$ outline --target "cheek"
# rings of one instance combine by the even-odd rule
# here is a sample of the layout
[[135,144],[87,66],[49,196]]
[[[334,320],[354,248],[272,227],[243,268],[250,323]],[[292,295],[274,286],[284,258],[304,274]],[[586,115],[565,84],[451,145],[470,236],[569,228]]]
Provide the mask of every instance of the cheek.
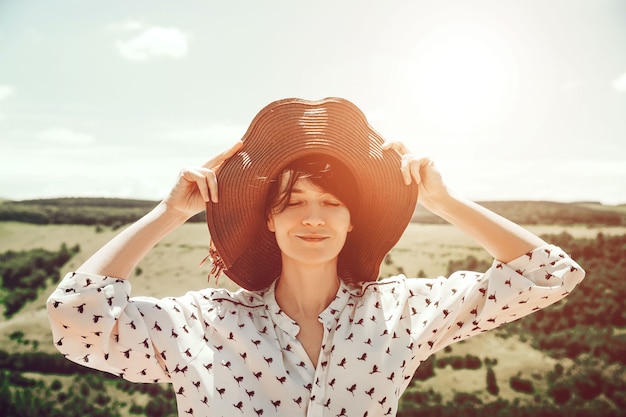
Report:
[[286,211],[280,212],[282,213],[272,215],[267,222],[267,226],[270,231],[274,233],[285,229],[289,224],[293,223],[293,215],[290,216],[290,213]]
[[353,227],[352,221],[350,213],[346,208],[344,213],[342,213],[342,222],[347,225],[347,230],[348,232],[352,231]]

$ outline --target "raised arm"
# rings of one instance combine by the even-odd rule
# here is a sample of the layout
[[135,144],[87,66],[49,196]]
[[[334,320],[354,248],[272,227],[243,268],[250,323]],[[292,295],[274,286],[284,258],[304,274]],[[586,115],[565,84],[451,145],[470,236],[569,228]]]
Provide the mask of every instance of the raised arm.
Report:
[[421,158],[409,153],[404,145],[398,142],[388,142],[383,147],[396,149],[403,157],[402,173],[406,184],[416,181],[419,185],[418,202],[431,212],[447,221],[469,235],[496,259],[506,263],[547,243],[542,239],[524,228],[505,218],[465,198],[461,197],[450,191],[443,181],[440,173],[430,158]]
[[497,260],[507,263],[539,247],[546,245],[547,243],[531,232],[509,220],[467,199],[449,193],[426,206],[432,212],[468,234]]
[[200,167],[192,167],[181,170],[176,183],[166,198],[162,201],[151,211],[139,220],[128,227],[106,244],[88,259],[76,272],[126,279],[145,255],[164,237],[194,215],[203,210],[207,201],[217,202],[218,191],[215,172],[224,161],[236,153],[243,143],[239,140],[234,146],[212,158]]

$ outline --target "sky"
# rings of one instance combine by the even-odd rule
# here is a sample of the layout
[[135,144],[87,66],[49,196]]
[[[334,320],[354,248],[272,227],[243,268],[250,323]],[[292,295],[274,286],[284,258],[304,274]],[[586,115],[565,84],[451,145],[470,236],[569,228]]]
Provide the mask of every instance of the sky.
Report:
[[0,198],[17,200],[53,197],[115,197],[157,200],[167,194],[181,167],[200,164],[241,137],[255,114],[270,101],[286,97],[317,99],[333,95],[348,98],[363,110],[372,126],[388,139],[404,141],[413,153],[433,158],[450,187],[473,200],[508,200],[595,201],[608,204],[626,204],[626,2],[621,0],[480,0],[476,1],[270,0],[265,1],[157,0],[0,0]]

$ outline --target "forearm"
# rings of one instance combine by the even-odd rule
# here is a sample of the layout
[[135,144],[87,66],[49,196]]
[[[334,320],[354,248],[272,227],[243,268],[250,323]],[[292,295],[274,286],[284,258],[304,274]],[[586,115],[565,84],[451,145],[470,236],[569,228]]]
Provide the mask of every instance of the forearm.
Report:
[[508,262],[536,248],[546,244],[542,239],[524,228],[505,218],[469,200],[449,194],[429,210],[468,234],[479,244],[496,259],[503,262]]
[[169,233],[181,225],[186,221],[186,217],[172,210],[167,210],[165,204],[161,203],[139,220],[128,227],[101,248],[76,270],[78,272],[109,276],[122,279],[126,279],[145,255],[162,239]]

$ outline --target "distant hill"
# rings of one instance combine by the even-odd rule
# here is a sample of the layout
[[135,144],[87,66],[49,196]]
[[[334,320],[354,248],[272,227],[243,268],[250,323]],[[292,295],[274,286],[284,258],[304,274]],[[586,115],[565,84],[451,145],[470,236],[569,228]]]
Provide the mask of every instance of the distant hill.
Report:
[[69,197],[65,198],[59,198],[37,199],[17,201],[13,201],[14,204],[36,206],[52,206],[67,207],[71,206],[96,207],[109,207],[132,208],[139,208],[150,209],[156,205],[157,201],[137,199],[111,198],[97,197]]
[[[82,198],[60,198],[17,201],[8,201],[0,202],[0,221],[14,221],[38,224],[66,224],[99,225],[117,227],[135,221],[157,205],[156,201],[132,199],[108,198]],[[204,215],[198,215],[191,221],[204,221]]]
[[[147,200],[112,198],[82,198],[60,198],[17,201],[0,200],[0,221],[15,221],[38,224],[74,224],[118,226],[135,221],[155,206],[158,202]],[[562,203],[546,201],[485,201],[480,204],[518,223],[525,224],[550,224],[569,225],[582,224],[600,226],[626,226],[626,205],[608,206],[593,202]],[[426,224],[444,223],[441,219],[418,206],[411,222]],[[205,222],[204,212],[192,217],[191,222]]]
[[[564,203],[545,201],[486,201],[479,204],[517,223],[526,224],[548,224],[571,225],[581,224],[601,226],[619,226],[626,225],[626,206],[606,206],[599,203],[589,202]],[[418,206],[412,219],[415,223],[442,223],[445,222],[430,213],[422,207]]]

